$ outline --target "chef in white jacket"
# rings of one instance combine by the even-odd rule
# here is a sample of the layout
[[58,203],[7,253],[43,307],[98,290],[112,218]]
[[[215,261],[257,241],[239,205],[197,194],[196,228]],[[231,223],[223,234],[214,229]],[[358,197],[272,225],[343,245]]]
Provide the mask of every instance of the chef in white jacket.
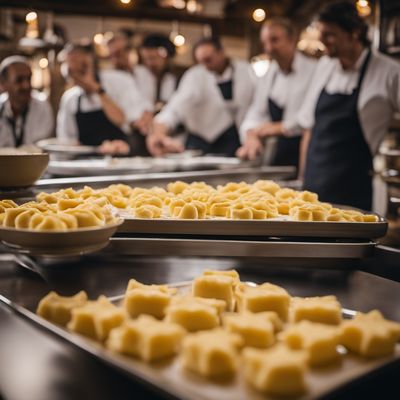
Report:
[[20,56],[11,56],[4,59],[0,65],[0,84],[4,91],[0,96],[0,147],[18,147],[26,145],[30,145],[42,139],[50,137],[53,133],[54,126],[53,113],[50,105],[47,101],[40,98],[36,93],[32,91],[31,82],[31,77],[32,73],[27,59]]
[[175,46],[166,36],[159,34],[150,34],[144,38],[142,43],[139,48],[140,64],[136,65],[133,70],[133,75],[143,97],[154,106],[154,113],[159,112],[162,108],[171,98],[177,88],[177,76],[171,71],[171,61],[176,52]]
[[165,107],[156,117],[151,134],[147,136],[147,143],[150,153],[157,156],[167,152],[183,150],[177,142],[168,137],[168,133],[172,131],[179,123],[183,123],[189,132],[185,145],[186,149],[193,149],[200,150],[205,154],[216,154],[233,156],[240,145],[238,129],[251,103],[255,86],[255,78],[249,64],[245,61],[233,60],[228,58],[218,38],[206,38],[200,40],[194,47],[193,53],[198,65],[191,68],[183,75],[177,91]]
[[[125,153],[129,152],[128,139],[132,125],[142,114],[145,106],[142,101],[135,83],[127,73],[121,71],[111,70],[98,71],[94,54],[90,48],[78,45],[69,45],[65,51],[68,74],[74,85],[64,93],[61,99],[57,120],[57,137],[66,142],[77,142],[87,145],[101,145],[104,152],[114,152]],[[110,142],[115,145],[110,148]]]
[[266,142],[266,154],[267,162],[272,165],[292,165],[297,167],[299,162],[300,144],[302,130],[297,123],[297,115],[304,99],[305,94],[314,74],[317,62],[296,50],[297,36],[292,24],[289,20],[281,18],[271,18],[262,27],[260,37],[265,52],[272,60],[268,70],[257,86],[256,94],[252,104],[240,128],[243,145],[238,151],[238,156],[242,158],[253,159],[263,151],[263,140],[269,138]]

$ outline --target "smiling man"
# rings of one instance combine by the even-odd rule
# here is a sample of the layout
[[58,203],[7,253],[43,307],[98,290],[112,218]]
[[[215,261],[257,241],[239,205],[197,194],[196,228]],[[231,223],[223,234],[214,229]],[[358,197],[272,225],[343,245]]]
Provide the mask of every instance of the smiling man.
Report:
[[2,61],[0,65],[0,82],[4,92],[0,97],[0,147],[18,147],[27,144],[33,144],[40,140],[51,136],[53,132],[54,126],[53,114],[50,104],[46,101],[41,99],[36,93],[32,92],[31,79],[32,73],[28,62],[26,58],[19,56],[10,56]]

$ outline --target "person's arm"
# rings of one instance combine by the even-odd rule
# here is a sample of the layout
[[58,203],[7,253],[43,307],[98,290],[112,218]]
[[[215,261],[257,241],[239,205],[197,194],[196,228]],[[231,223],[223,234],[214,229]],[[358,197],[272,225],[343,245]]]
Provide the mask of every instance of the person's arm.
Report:
[[311,138],[311,131],[312,130],[308,129],[303,132],[300,147],[299,167],[298,178],[299,180],[303,180],[304,176],[306,163],[308,148]]
[[125,123],[126,119],[123,111],[104,90],[99,82],[95,78],[93,72],[89,69],[85,74],[79,75],[75,74],[73,78],[78,86],[79,85],[87,94],[98,94],[101,104],[103,110],[109,120],[116,125],[120,127]]
[[75,116],[76,110],[73,109],[73,105],[72,103],[76,102],[76,96],[71,96],[72,92],[68,91],[64,93],[61,99],[59,108],[57,116],[56,131],[56,135],[60,142],[69,143],[79,143],[79,134]]
[[183,151],[183,146],[178,140],[170,138],[168,135],[169,129],[167,125],[160,122],[154,121],[151,130],[151,134],[147,135],[146,140],[146,145],[148,150],[150,154],[156,157],[161,156],[168,153],[178,153]]

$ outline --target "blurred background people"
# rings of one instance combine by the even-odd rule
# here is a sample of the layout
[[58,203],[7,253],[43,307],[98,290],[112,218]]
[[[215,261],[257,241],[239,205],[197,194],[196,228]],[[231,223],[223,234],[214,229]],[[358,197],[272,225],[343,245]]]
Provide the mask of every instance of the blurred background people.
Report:
[[18,147],[33,144],[38,141],[52,136],[54,128],[53,112],[49,103],[41,98],[32,90],[31,81],[32,72],[27,59],[20,56],[11,56],[4,59],[0,65],[0,83],[4,92],[0,95],[0,147]]
[[186,149],[200,150],[204,154],[216,154],[234,156],[240,144],[238,129],[250,105],[254,94],[255,78],[248,63],[244,61],[232,60],[228,57],[221,43],[218,38],[204,38],[195,44],[193,50],[194,57],[198,65],[191,67],[183,76],[177,90],[168,103],[156,117],[152,132],[147,139],[148,148],[151,154],[159,155],[182,148],[177,142],[170,139],[168,135],[179,123],[183,123],[189,132],[185,144]]
[[57,136],[61,139],[68,142],[74,141],[86,145],[100,146],[106,141],[107,145],[104,149],[108,152],[114,152],[109,140],[115,144],[115,152],[122,153],[129,153],[128,138],[133,123],[141,116],[144,106],[133,81],[127,73],[114,70],[107,70],[99,71],[96,64],[96,58],[91,47],[79,45],[68,45],[64,53],[68,76],[74,86],[67,90],[62,97],[57,118]]
[[297,120],[298,111],[304,99],[304,95],[312,79],[317,62],[313,59],[304,55],[297,50],[298,35],[291,21],[283,18],[270,18],[262,27],[260,37],[265,53],[270,57],[271,63],[267,72],[260,80],[251,106],[240,128],[243,144],[237,153],[240,158],[253,160],[264,151],[263,140],[269,138],[276,138],[266,141],[267,150],[266,162],[271,165],[289,165],[298,166],[302,129],[298,127]]
[[304,138],[304,157],[305,163],[304,188],[318,193],[321,200],[358,207],[370,211],[372,204],[372,181],[373,159],[385,134],[388,130],[394,111],[400,111],[400,69],[397,62],[371,49],[367,34],[368,28],[365,21],[360,17],[355,6],[345,1],[327,4],[319,14],[317,19],[321,40],[326,47],[327,57],[321,58],[299,116],[300,125],[304,128],[308,128]]

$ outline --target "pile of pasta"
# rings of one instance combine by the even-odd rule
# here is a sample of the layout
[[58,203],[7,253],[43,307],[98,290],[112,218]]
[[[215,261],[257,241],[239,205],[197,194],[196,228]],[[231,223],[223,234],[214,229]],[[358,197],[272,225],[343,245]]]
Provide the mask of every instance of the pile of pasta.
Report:
[[26,229],[37,231],[67,231],[82,228],[103,227],[117,222],[117,218],[113,215],[110,209],[101,204],[94,202],[85,202],[73,198],[59,197],[56,202],[50,202],[42,201],[38,202],[32,201],[19,205],[11,200],[6,200],[0,201],[0,226],[9,228]]
[[[348,353],[358,354],[360,363],[364,359],[387,357],[395,352],[400,335],[400,324],[386,319],[377,309],[367,313],[357,313],[353,319],[342,319],[342,308],[335,296],[311,297],[305,298],[293,297],[283,288],[268,282],[258,285],[241,282],[239,274],[234,270],[225,271],[207,270],[189,285],[186,292],[166,285],[145,285],[131,278],[121,303],[112,303],[104,295],[95,300],[88,300],[87,294],[82,291],[71,297],[63,297],[52,291],[40,301],[36,312],[42,317],[71,331],[98,341],[111,350],[149,363],[168,358],[179,363],[181,369],[211,380],[231,378],[242,373],[246,381],[257,390],[273,395],[294,396],[301,395],[309,390],[309,373],[325,366],[335,366],[330,370],[333,374],[343,368]],[[186,372],[181,379],[188,376]]]
[[102,189],[94,189],[88,186],[78,190],[68,188],[52,193],[39,193],[36,200],[19,205],[10,200],[0,201],[0,225],[22,229],[61,231],[72,229],[103,226],[113,222],[122,210],[120,215],[143,219],[171,218],[182,219],[223,219],[246,220],[285,219],[297,221],[358,222],[378,222],[378,216],[353,210],[337,208],[328,203],[320,202],[317,194],[307,191],[299,191],[281,187],[271,180],[259,180],[252,184],[241,182],[237,183],[233,182],[214,187],[202,182],[187,183],[179,181],[169,183],[165,189],[160,187],[145,188],[133,187],[123,184],[114,184]]

